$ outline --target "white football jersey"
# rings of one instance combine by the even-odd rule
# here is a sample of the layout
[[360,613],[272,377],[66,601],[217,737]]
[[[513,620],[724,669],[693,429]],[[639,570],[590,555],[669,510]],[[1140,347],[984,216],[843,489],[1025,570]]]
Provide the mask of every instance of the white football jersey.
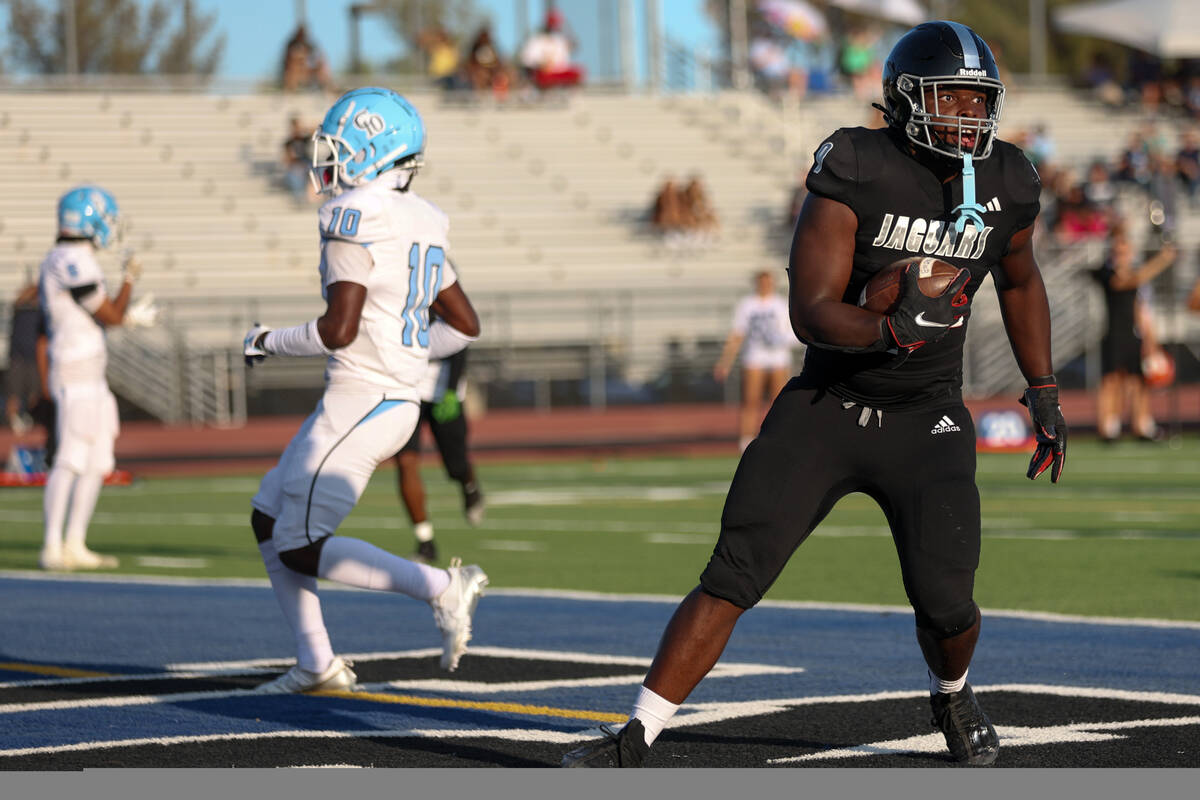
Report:
[[792,330],[787,302],[783,297],[773,294],[765,298],[756,293],[745,296],[736,307],[732,327],[735,332],[743,336],[744,360],[752,362],[758,359],[779,355],[799,344]]
[[84,382],[104,379],[107,357],[104,327],[92,316],[107,297],[102,270],[91,244],[86,242],[67,242],[58,244],[50,250],[40,267],[39,284],[40,301],[46,320],[49,342],[50,377],[52,382]]
[[[441,290],[456,282],[457,277],[447,258],[449,219],[441,210],[411,191],[395,190],[396,175],[385,176],[327,201],[319,211],[322,258],[320,264],[323,292],[336,281],[351,281],[368,287],[357,336],[351,344],[332,353],[327,362],[326,379],[330,387],[370,391],[382,390],[398,399],[418,400],[417,387],[425,373],[428,357],[429,307]],[[343,246],[329,247],[334,240],[363,247],[370,259]]]

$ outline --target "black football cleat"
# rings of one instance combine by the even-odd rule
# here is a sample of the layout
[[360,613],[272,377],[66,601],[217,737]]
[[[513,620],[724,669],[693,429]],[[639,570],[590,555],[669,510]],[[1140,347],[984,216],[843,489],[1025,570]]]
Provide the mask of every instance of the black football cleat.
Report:
[[437,548],[433,540],[419,542],[412,560],[429,565],[434,564],[438,558],[438,553]]
[[650,747],[645,742],[644,727],[640,720],[634,718],[618,732],[607,726],[601,726],[600,730],[605,735],[604,739],[591,742],[567,753],[562,759],[561,768],[630,768],[641,767]]
[[969,684],[965,684],[960,691],[952,693],[939,693],[930,697],[933,714],[932,725],[943,732],[950,753],[956,761],[974,765],[990,765],[996,760],[999,749],[999,739],[994,727],[979,705]]

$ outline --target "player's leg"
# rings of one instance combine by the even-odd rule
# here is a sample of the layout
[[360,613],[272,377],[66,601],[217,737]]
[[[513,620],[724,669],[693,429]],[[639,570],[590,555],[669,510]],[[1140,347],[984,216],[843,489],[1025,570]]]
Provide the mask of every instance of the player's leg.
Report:
[[115,556],[97,553],[89,549],[86,544],[87,531],[106,475],[115,467],[114,444],[119,428],[116,400],[107,386],[98,384],[90,387],[87,397],[76,397],[73,403],[85,403],[89,406],[88,423],[88,436],[90,440],[84,468],[76,480],[70,506],[70,515],[64,536],[64,556],[70,566],[77,569],[116,568],[120,563]]
[[761,418],[761,414],[763,391],[766,384],[766,372],[760,367],[748,364],[743,367],[742,374],[742,396],[739,414],[739,450],[744,451],[756,434]]
[[460,485],[463,499],[464,516],[471,525],[476,526],[482,522],[485,511],[484,497],[468,453],[468,425],[465,414],[460,409],[460,413],[451,419],[439,421],[431,417],[429,421],[430,429],[438,448],[447,476]]
[[900,562],[905,590],[915,612],[916,636],[928,668],[934,724],[942,731],[954,759],[973,764],[991,764],[997,756],[1000,742],[991,723],[980,708],[966,677],[980,631],[980,612],[973,599],[974,577],[980,555],[980,503],[975,478],[975,430],[966,407],[958,405],[937,410],[885,415],[883,450],[873,456],[881,466],[875,494],[890,522]]
[[296,642],[297,664],[286,673],[258,687],[257,691],[267,693],[291,693],[325,688],[350,689],[355,685],[356,676],[345,661],[335,656],[324,620],[317,589],[317,579],[289,568],[280,560],[273,538],[275,523],[283,503],[283,478],[294,464],[316,418],[315,411],[303,424],[281,456],[279,463],[265,475],[252,502],[251,526],[274,594]]
[[[425,563],[432,564],[437,560],[437,550],[434,541],[434,528],[428,517],[425,488],[420,472],[420,434],[421,422],[419,421],[408,441],[395,456],[397,471],[398,492],[413,525],[413,532],[417,542],[414,558]],[[422,408],[422,418],[424,418],[424,402]]]
[[1097,395],[1097,428],[1098,434],[1102,440],[1112,442],[1119,438],[1121,429],[1120,408],[1123,385],[1122,374],[1117,372],[1109,372],[1102,375],[1099,389]]
[[819,471],[811,468],[802,451],[846,431],[855,424],[831,395],[819,398],[813,390],[789,388],[779,395],[760,432],[743,454],[726,499],[718,543],[697,587],[679,605],[667,626],[627,724],[620,732],[609,731],[609,738],[585,745],[564,755],[563,767],[638,766],[672,715],[717,662],[742,612],[756,604],[780,573],[790,556],[842,495],[854,489],[843,479],[842,448],[816,445],[831,456],[821,462]]
[[273,540],[283,563],[296,571],[361,588],[401,593],[430,603],[443,638],[443,668],[454,670],[471,635],[471,617],[488,578],[478,566],[439,569],[396,556],[366,541],[334,534],[340,524],[353,508],[377,465],[395,452],[409,439],[419,413],[416,403],[326,393],[309,435],[296,453],[295,464],[283,478],[281,510],[274,526]]

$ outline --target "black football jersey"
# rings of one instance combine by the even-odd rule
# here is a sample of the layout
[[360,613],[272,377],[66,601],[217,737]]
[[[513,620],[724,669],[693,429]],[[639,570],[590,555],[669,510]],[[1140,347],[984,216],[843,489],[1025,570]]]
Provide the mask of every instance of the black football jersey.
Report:
[[[830,135],[818,148],[806,182],[809,191],[848,205],[858,218],[852,274],[842,301],[855,305],[865,284],[875,272],[898,260],[916,256],[931,256],[972,272],[966,291],[971,298],[1008,250],[1013,234],[1033,224],[1039,210],[1040,181],[1034,168],[1017,146],[997,140],[989,157],[975,162],[975,202],[983,207],[981,231],[968,221],[961,234],[956,234],[954,209],[962,202],[963,180],[959,174],[946,183],[922,160],[912,155],[906,138],[891,129],[843,128]],[[849,353],[813,347],[807,348],[802,377],[810,384],[827,388],[836,395],[875,408],[901,410],[961,398],[963,348],[968,319],[964,324],[949,331],[942,339],[919,348],[907,358],[887,353]]]

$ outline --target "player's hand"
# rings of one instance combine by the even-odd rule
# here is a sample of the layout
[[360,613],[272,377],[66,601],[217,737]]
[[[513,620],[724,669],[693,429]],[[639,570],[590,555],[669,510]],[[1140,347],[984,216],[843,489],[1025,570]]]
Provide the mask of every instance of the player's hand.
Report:
[[963,290],[970,279],[970,271],[962,268],[954,281],[938,297],[928,297],[919,287],[918,268],[917,264],[909,264],[905,269],[901,282],[898,306],[892,314],[884,318],[882,337],[889,350],[893,349],[909,354],[926,344],[938,341],[948,333],[951,328],[960,325],[962,317],[966,314],[970,301]]
[[244,337],[243,350],[246,366],[251,367],[264,360],[270,354],[262,343],[265,336],[271,329],[256,322]]
[[140,279],[143,270],[141,262],[137,258],[132,251],[126,251],[123,255],[122,264],[123,280],[131,284],[135,283]]
[[432,406],[431,413],[434,420],[439,423],[445,423],[454,420],[460,415],[462,411],[460,402],[455,391],[451,390],[446,390],[439,401]]
[[127,308],[124,315],[123,324],[128,328],[151,327],[156,324],[160,309],[154,303],[154,294],[147,294]]
[[1025,391],[1020,401],[1029,411],[1036,440],[1036,448],[1027,471],[1028,479],[1035,479],[1049,467],[1051,483],[1057,483],[1065,463],[1068,430],[1059,403],[1058,389],[1054,375],[1033,380],[1033,384]]

